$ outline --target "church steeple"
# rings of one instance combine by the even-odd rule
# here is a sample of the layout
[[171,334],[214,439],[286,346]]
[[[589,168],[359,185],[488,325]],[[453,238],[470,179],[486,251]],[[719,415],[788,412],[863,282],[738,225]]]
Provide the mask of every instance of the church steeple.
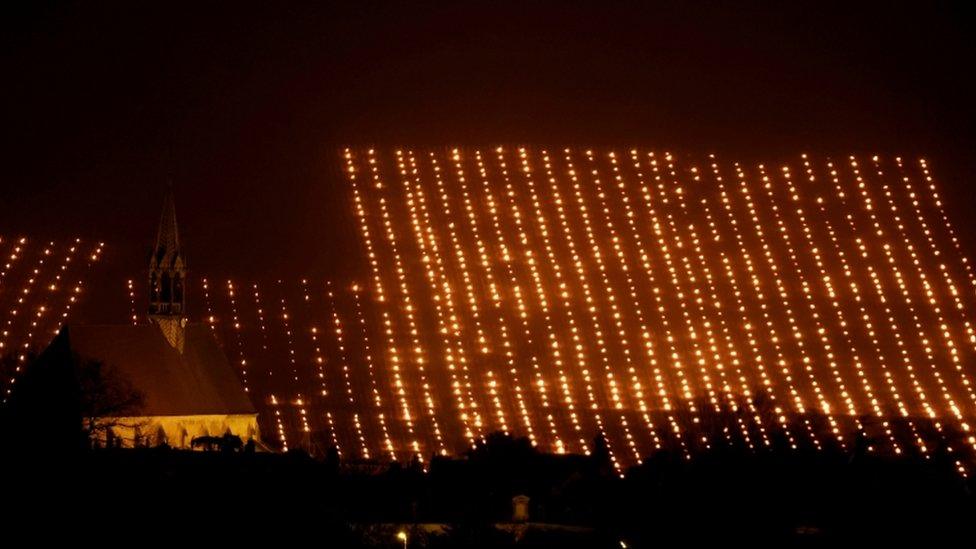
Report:
[[169,184],[164,200],[163,208],[157,234],[154,256],[160,260],[167,257],[174,257],[179,256],[180,251],[179,238],[173,194],[172,186]]
[[160,328],[170,344],[182,352],[183,344],[183,329],[186,323],[185,315],[186,297],[185,292],[186,266],[181,252],[172,187],[170,185],[165,197],[156,239],[149,265],[149,286],[150,290],[149,319]]

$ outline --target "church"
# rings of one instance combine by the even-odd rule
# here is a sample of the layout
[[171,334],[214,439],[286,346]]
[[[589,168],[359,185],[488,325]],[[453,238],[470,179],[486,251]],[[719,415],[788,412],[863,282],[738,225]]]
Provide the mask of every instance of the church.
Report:
[[148,322],[134,325],[65,325],[38,360],[38,367],[74,373],[75,384],[83,388],[85,375],[79,373],[79,365],[93,364],[112,372],[112,387],[124,386],[126,390],[98,388],[108,399],[125,400],[125,391],[139,396],[131,406],[105,404],[91,412],[81,414],[85,429],[95,444],[128,447],[166,444],[176,448],[190,448],[194,438],[234,435],[245,441],[260,442],[256,410],[236,373],[207,325],[188,321],[186,302],[187,268],[180,242],[172,192],[168,190],[149,265],[149,287]]

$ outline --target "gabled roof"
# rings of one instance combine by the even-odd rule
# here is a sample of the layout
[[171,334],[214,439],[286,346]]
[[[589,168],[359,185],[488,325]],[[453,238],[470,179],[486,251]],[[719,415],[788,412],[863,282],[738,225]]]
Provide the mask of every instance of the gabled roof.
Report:
[[252,414],[257,413],[235,372],[206,325],[190,323],[186,326],[184,351],[182,355],[168,343],[158,328],[153,325],[72,325],[63,327],[54,344],[68,345],[68,350],[83,359],[99,361],[114,368],[146,396],[142,415]]

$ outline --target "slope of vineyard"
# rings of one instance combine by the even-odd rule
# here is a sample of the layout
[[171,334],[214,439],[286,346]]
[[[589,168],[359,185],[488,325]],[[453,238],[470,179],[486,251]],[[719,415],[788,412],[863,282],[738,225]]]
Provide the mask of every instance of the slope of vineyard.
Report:
[[384,459],[459,453],[493,430],[525,436],[547,452],[588,452],[605,445],[620,470],[660,448],[690,456],[721,443],[755,448],[849,446],[858,438],[872,441],[873,451],[926,453],[956,432],[973,447],[970,422],[976,403],[972,382],[976,337],[972,321],[976,278],[946,215],[928,164],[923,159],[798,157],[775,165],[747,165],[710,156],[687,158],[647,150],[489,149],[345,151],[346,182],[365,261],[360,280],[341,284],[291,280],[256,284],[211,280],[197,285],[214,330],[263,412],[266,439],[281,446],[336,444],[345,455]]
[[103,244],[88,242],[78,239],[66,242],[42,241],[26,237],[0,237],[0,311],[0,370],[0,386],[4,401],[11,392],[29,357],[43,349],[67,320],[78,303],[93,264],[101,257]]

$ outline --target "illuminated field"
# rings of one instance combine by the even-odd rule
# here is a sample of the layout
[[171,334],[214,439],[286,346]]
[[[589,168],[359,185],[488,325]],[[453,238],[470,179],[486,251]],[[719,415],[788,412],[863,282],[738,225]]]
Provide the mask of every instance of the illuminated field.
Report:
[[101,243],[84,242],[80,239],[68,242],[38,241],[25,237],[8,238],[0,236],[0,312],[0,349],[2,376],[0,383],[4,402],[12,390],[30,354],[44,348],[70,316],[79,299],[92,264],[100,259],[103,247]]
[[[886,445],[896,452],[933,443],[917,432],[911,418],[937,418],[967,432],[976,400],[971,380],[976,338],[972,326],[974,279],[951,228],[924,160],[866,158],[814,159],[802,156],[786,164],[748,166],[709,157],[682,161],[666,153],[638,150],[489,149],[442,151],[346,151],[347,175],[371,272],[365,295],[378,310],[383,329],[375,350],[384,417],[397,428],[396,450],[448,451],[493,429],[516,432],[553,451],[589,451],[595,433],[605,438],[616,462],[629,465],[659,446],[694,450],[737,439],[758,448],[781,434],[793,444],[847,444],[872,416],[883,434],[886,418],[906,418],[912,437],[889,436]],[[717,416],[729,418],[723,428],[704,427]]]
[[972,322],[976,279],[956,239],[925,161],[891,158],[796,159],[783,165],[745,165],[710,157],[684,159],[646,150],[551,150],[513,149],[345,151],[346,180],[365,262],[360,280],[341,284],[293,280],[262,284],[206,281],[194,288],[194,311],[202,308],[261,411],[266,441],[281,447],[337,445],[344,456],[399,460],[460,452],[493,430],[529,437],[541,450],[588,453],[601,438],[620,471],[661,448],[686,457],[724,444],[755,449],[851,447],[866,439],[873,452],[926,455],[954,440],[970,446],[952,450],[963,473],[976,442],[968,433],[976,401],[972,380],[976,338]]

